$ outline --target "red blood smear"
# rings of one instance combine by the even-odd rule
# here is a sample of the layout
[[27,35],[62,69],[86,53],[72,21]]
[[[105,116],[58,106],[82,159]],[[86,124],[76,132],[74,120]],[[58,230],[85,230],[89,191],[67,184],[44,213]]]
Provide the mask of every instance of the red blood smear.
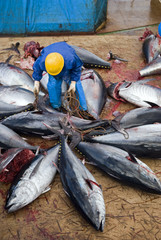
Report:
[[141,41],[144,41],[146,37],[150,36],[150,35],[154,34],[152,31],[147,28],[146,27],[145,33],[144,31],[143,36],[139,37],[140,42]]
[[139,77],[139,71],[135,69],[128,69],[127,64],[123,63],[119,64],[117,64],[113,62],[112,64],[112,68],[113,72],[117,75],[120,82],[124,80],[129,81],[136,81]]
[[[24,149],[19,153],[17,155],[6,167],[0,174],[0,182],[10,183],[12,182],[14,178],[21,169],[25,164],[33,159],[35,155],[32,151],[28,149]],[[7,156],[7,150],[5,154],[4,152],[3,159],[6,154],[6,158]]]

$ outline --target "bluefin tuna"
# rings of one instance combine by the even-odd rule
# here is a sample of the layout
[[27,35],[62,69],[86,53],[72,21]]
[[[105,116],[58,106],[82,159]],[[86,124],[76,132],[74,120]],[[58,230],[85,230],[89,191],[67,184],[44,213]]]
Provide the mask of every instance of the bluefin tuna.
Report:
[[87,104],[88,111],[95,119],[99,119],[99,115],[100,115],[106,102],[107,98],[107,92],[104,81],[103,80],[99,74],[95,71],[88,70],[84,70],[81,75],[82,79],[81,81],[82,85],[84,91]]
[[7,117],[17,113],[21,113],[20,112],[33,110],[34,107],[33,104],[29,104],[25,106],[19,106],[6,103],[2,101],[0,101],[0,120]]
[[153,34],[149,35],[151,36],[146,37],[143,43],[142,50],[143,53],[145,57],[147,63],[150,63],[151,62],[158,57],[161,53],[161,38],[157,36],[156,36]]
[[[32,112],[24,112],[20,113],[10,116],[0,122],[4,125],[7,126],[12,129],[19,132],[32,134],[45,135],[51,134],[51,131],[42,123],[45,122],[53,127],[57,130],[60,129],[59,120],[68,117],[66,114],[61,113],[57,111],[49,112],[34,112],[30,111]],[[110,124],[108,120],[87,120],[71,116],[69,120],[73,126],[74,127],[82,131],[84,130],[88,130],[97,127],[104,127]]]
[[157,124],[149,124],[141,126],[126,129],[126,133],[127,135],[126,139],[125,136],[121,133],[116,131],[111,133],[100,136],[90,137],[85,138],[87,141],[100,143],[114,146],[122,149],[133,154],[138,157],[161,157],[161,124],[159,123]]
[[23,88],[19,86],[0,86],[0,101],[2,101],[6,103],[18,106],[25,106],[29,104],[33,104],[35,100],[35,98],[33,92]]
[[61,138],[61,146],[59,154],[59,161],[60,161],[59,165],[61,181],[64,189],[66,193],[81,211],[97,230],[103,231],[105,222],[105,207],[102,190],[100,186],[97,182],[93,176],[89,171],[77,157],[69,147],[63,135]]
[[134,109],[133,109],[118,116],[111,121],[111,125],[116,128],[123,129],[139,126],[147,124],[160,123],[161,123],[161,107],[142,107]]
[[154,79],[146,79],[144,80],[136,81],[134,82],[124,81],[120,83],[114,83],[110,85],[107,89],[109,95],[114,98],[118,100],[127,101],[135,105],[142,107],[148,107],[157,106],[161,106],[161,89],[158,87],[157,87],[147,84],[146,83]]
[[110,63],[106,61],[89,51],[81,47],[76,46],[72,45],[70,46],[73,47],[75,49],[76,53],[82,61],[85,67],[89,68],[93,67],[94,68],[103,68],[110,69],[111,67]]
[[157,193],[161,194],[161,184],[160,180],[156,177],[155,173],[144,163],[132,155],[125,151],[116,147],[108,145],[96,143],[82,142],[81,142],[77,145],[77,149],[91,162],[97,167],[99,168],[105,172],[109,175],[117,179],[122,181],[127,184],[131,184],[149,191],[153,191]]
[[0,148],[8,149],[9,148],[20,148],[33,150],[37,150],[38,148],[38,146],[33,146],[29,144],[21,137],[15,132],[11,129],[0,123]]
[[139,71],[140,76],[142,77],[154,75],[161,74],[161,57],[159,57],[157,58],[152,61],[147,65]]
[[22,208],[30,203],[40,196],[41,194],[50,190],[50,185],[53,181],[57,170],[55,164],[57,164],[58,155],[59,149],[59,144],[48,150],[45,156],[42,154],[37,155],[30,163],[28,163],[23,167],[14,180],[8,192],[5,208],[9,213],[12,212],[16,211]]
[[[10,59],[7,59],[6,62],[1,62],[0,65],[0,84],[8,86],[18,85],[22,87],[31,91],[33,91],[34,86],[34,82],[30,75],[25,72],[25,71],[18,67],[14,65],[12,65],[8,63]],[[40,95],[44,95],[44,93],[40,92]]]

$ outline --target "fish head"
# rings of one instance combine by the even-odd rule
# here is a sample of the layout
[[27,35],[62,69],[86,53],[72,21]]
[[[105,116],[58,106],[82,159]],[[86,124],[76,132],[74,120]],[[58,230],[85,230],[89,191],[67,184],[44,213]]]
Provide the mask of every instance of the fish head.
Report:
[[[5,208],[8,212],[9,213],[14,212],[20,209],[28,204],[34,200],[37,196],[37,189],[35,185],[32,182],[25,179],[23,180],[25,181],[20,181],[14,189],[9,190],[9,194],[7,196]],[[36,195],[35,193],[36,191]]]
[[97,218],[96,223],[97,221],[96,229],[101,231],[102,232],[103,232],[105,223],[105,214],[101,214],[101,213],[98,209],[97,213],[97,217],[96,220]]
[[5,204],[5,209],[6,209],[8,213],[14,212],[23,207],[28,203],[25,204],[25,199],[21,193],[20,195],[20,192],[15,193],[17,192],[14,193],[10,196],[7,197],[6,206]]
[[107,89],[107,94],[115,99],[120,101],[124,101],[119,95],[119,90],[121,86],[122,88],[123,83],[125,85],[126,82],[119,82],[115,83],[112,83]]

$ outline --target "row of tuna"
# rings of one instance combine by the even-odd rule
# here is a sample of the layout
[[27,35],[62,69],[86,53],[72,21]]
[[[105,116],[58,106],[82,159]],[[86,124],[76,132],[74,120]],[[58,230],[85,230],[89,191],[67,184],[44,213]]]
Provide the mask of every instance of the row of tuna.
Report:
[[[93,70],[83,70],[81,78],[87,101],[88,110],[96,120],[87,120],[65,114],[56,111],[50,107],[48,97],[41,91],[38,104],[39,111],[34,111],[33,107],[34,97],[32,90],[33,86],[32,79],[22,70],[6,62],[0,64],[0,83],[9,86],[0,86],[0,111],[1,115],[0,132],[0,147],[6,149],[18,148],[19,149],[31,149],[32,151],[39,152],[28,164],[23,167],[14,180],[8,192],[5,208],[9,212],[14,212],[30,203],[43,193],[49,190],[58,169],[60,176],[63,187],[66,193],[97,230],[103,231],[105,222],[105,206],[102,189],[100,185],[82,162],[77,156],[77,151],[85,156],[87,160],[110,176],[120,180],[125,183],[131,184],[151,192],[161,194],[161,183],[154,172],[137,157],[160,157],[161,151],[161,136],[160,131],[161,125],[160,121],[161,107],[153,108],[151,106],[160,106],[160,89],[153,87],[146,83],[150,80],[141,80],[137,82],[125,82],[113,85],[106,89],[104,82],[99,74]],[[117,117],[113,121],[102,120],[99,116],[106,102],[107,94],[114,97],[119,100],[128,101],[142,107],[128,112]],[[47,139],[57,138],[61,140],[56,145],[49,149],[44,149],[28,144],[26,140],[21,137],[23,133],[39,135]],[[0,163],[1,172],[13,158],[15,153],[4,162]],[[44,89],[46,88],[47,75],[45,74],[42,80]],[[83,54],[81,48],[75,48]],[[87,60],[87,52],[86,55],[81,55]],[[88,62],[94,61],[92,54],[92,59]],[[63,92],[67,91],[62,89]]]

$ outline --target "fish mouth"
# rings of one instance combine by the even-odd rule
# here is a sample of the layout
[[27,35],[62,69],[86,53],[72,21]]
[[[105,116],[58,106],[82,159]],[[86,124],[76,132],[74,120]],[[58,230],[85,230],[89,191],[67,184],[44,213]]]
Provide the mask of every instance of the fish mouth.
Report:
[[5,206],[5,211],[6,209],[8,213],[14,212],[15,210],[14,206],[15,206],[14,202],[13,204],[8,204],[8,202]]
[[98,231],[99,229],[102,233],[104,229],[104,220],[102,219],[100,223],[100,224]]
[[99,213],[99,219],[97,219],[98,221],[95,226],[96,230],[99,231],[103,232],[105,223],[105,215],[103,216],[102,217]]
[[121,101],[125,102],[125,100],[119,96],[119,88],[125,83],[123,82],[116,82],[118,83],[114,83],[110,85],[107,89],[107,92],[110,96],[119,101]]

